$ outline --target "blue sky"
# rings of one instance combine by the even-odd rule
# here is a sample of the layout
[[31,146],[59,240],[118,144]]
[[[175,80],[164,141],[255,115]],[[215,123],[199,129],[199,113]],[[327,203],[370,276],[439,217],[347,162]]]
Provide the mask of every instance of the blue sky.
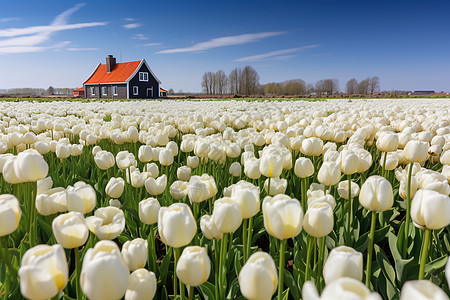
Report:
[[223,70],[228,74],[234,68],[250,65],[259,73],[261,84],[300,78],[309,83],[328,78],[337,78],[343,91],[347,81],[352,78],[359,80],[379,75],[382,90],[421,90],[426,89],[450,91],[450,0],[409,1],[335,1],[331,0],[265,1],[236,0],[220,1],[141,1],[133,0],[121,1],[101,0],[80,2],[71,0],[47,1],[10,1],[0,0],[0,88],[29,87],[79,87],[99,62],[104,63],[106,55],[113,54],[119,61],[133,61],[145,58],[165,89],[201,92],[201,77],[205,72]]

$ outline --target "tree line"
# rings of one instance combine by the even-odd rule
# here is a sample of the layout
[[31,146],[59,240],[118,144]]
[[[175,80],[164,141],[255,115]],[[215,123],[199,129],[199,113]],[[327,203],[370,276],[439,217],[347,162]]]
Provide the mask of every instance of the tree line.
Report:
[[[260,77],[254,68],[250,66],[246,66],[242,69],[238,68],[233,69],[228,75],[222,70],[215,72],[207,72],[202,75],[202,89],[205,94],[212,95],[238,94],[247,95],[265,94],[278,95],[309,95],[313,94],[322,95],[331,95],[340,94],[339,80],[333,78],[318,80],[315,84],[307,83],[301,79],[296,79],[279,82],[273,82],[262,85],[259,82]],[[359,82],[354,78],[351,79],[346,83],[344,93],[351,95],[361,94],[362,95],[374,94],[380,91],[380,84],[378,75],[373,77],[369,77]]]
[[248,95],[261,94],[261,86],[259,82],[260,77],[254,68],[250,66],[246,66],[242,69],[240,68],[236,68],[231,71],[227,77],[226,73],[222,70],[215,72],[207,72],[202,75],[202,88],[205,93],[209,95],[239,94]]

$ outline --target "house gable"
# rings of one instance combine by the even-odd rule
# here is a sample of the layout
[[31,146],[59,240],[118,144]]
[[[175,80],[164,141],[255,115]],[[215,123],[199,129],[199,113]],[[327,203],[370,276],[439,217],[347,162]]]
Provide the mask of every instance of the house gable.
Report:
[[[128,86],[128,98],[159,98],[159,88],[160,82],[158,78],[154,74],[146,62],[142,60],[140,65],[133,74],[127,82]],[[140,72],[148,73],[148,81],[141,81],[139,74]]]

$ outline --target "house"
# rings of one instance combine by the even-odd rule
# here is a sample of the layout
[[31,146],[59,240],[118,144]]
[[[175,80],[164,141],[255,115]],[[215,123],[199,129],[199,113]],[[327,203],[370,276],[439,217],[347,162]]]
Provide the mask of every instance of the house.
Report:
[[434,93],[436,92],[434,91],[429,90],[431,91],[429,91],[425,90],[423,91],[415,91],[411,94],[414,95],[430,95]]
[[78,88],[74,90],[73,89],[73,93],[72,91],[74,97],[83,97],[85,96],[85,92],[84,87],[80,87],[82,88]]
[[160,89],[160,97],[167,97],[167,91],[161,88]]
[[98,64],[94,71],[83,84],[86,98],[93,98],[124,99],[138,98],[142,99],[147,98],[158,98],[160,94],[160,81],[154,74],[145,60],[120,63],[116,63],[116,58],[109,54],[106,58],[106,64]]

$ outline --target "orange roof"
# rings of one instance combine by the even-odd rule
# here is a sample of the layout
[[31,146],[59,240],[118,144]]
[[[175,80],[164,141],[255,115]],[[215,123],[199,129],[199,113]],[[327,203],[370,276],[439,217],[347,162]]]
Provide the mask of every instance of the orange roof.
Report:
[[160,92],[167,92],[167,91],[161,88],[160,87]]
[[84,91],[84,87],[80,87],[82,88],[78,88],[74,90],[74,92],[77,91]]
[[111,72],[109,73],[106,72],[106,64],[100,64],[88,80],[83,83],[88,84],[111,83],[120,83],[125,82],[131,77],[138,67],[141,61],[135,61],[131,62],[117,63]]

